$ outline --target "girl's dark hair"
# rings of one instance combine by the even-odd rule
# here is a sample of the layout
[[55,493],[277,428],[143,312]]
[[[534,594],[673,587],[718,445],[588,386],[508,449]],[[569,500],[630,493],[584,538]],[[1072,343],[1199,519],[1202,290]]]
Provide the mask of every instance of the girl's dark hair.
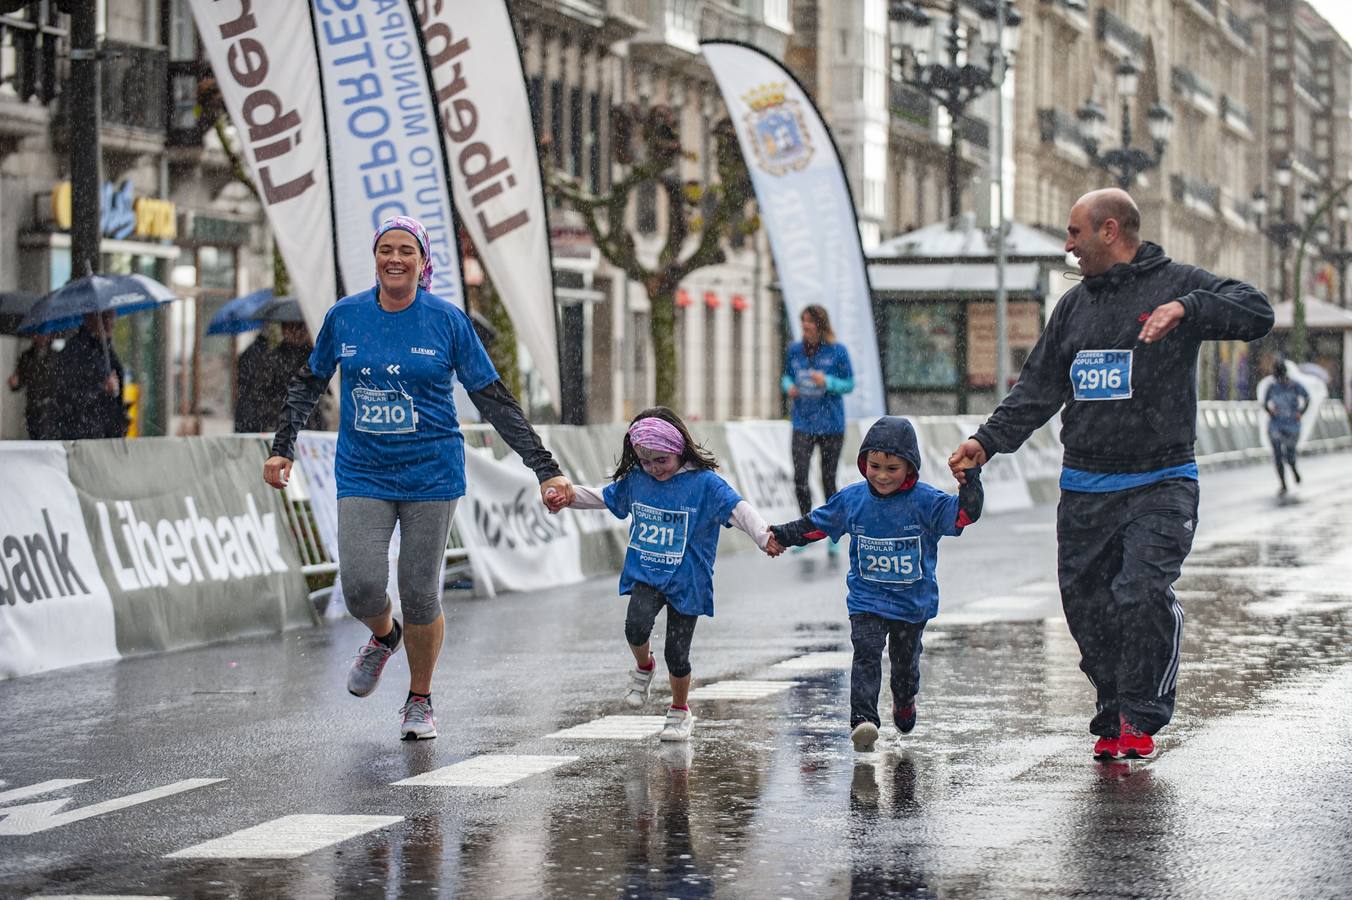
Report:
[[[692,465],[700,469],[718,469],[718,463],[713,454],[694,440],[683,421],[675,412],[665,407],[653,407],[640,412],[631,421],[630,425],[642,419],[652,417],[659,418],[673,425],[681,434],[686,448],[681,455],[681,465]],[[640,468],[640,462],[626,428],[621,457],[611,480],[618,481],[636,468]]]
[[834,344],[836,340],[830,321],[829,316],[825,308],[817,304],[811,304],[804,308],[802,314],[812,320],[817,328],[820,342],[824,344]]

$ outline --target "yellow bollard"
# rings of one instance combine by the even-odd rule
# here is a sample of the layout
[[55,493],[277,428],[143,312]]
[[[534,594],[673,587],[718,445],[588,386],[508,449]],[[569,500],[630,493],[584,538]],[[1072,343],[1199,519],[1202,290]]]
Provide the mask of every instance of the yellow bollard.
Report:
[[122,399],[127,408],[127,413],[130,420],[126,437],[133,438],[139,435],[140,414],[139,397],[140,392],[138,383],[129,383],[123,386]]

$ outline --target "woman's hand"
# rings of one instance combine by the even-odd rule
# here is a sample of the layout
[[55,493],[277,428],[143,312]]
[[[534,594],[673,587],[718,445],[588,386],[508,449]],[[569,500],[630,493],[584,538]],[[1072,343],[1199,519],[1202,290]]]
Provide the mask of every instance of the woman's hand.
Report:
[[266,460],[263,469],[263,477],[266,483],[277,489],[284,489],[287,485],[293,464],[293,460],[280,456],[272,456]]
[[787,396],[792,399],[797,398],[799,392],[797,386],[793,385],[788,389]]
[[810,374],[814,383],[819,386],[824,386],[826,381],[826,377],[824,373],[814,369]]

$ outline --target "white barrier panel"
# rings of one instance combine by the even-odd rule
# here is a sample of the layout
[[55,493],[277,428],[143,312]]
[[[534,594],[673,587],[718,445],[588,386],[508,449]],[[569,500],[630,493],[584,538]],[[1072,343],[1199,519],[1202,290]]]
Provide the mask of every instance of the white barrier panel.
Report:
[[[725,434],[729,449],[729,467],[735,475],[735,485],[740,495],[770,523],[786,523],[801,517],[794,490],[791,454],[791,427],[787,421],[773,421],[739,421],[726,423]],[[818,467],[814,465],[809,481],[815,499],[823,494]]]
[[69,479],[64,446],[54,442],[12,442],[0,447],[0,548],[0,679],[69,666],[118,658],[112,600],[95,558],[76,491]]
[[458,504],[454,521],[476,571],[486,574],[496,586],[509,590],[542,589],[583,580],[580,547],[576,525],[566,514],[551,517],[540,498],[537,480],[515,457],[498,462],[490,450],[465,447],[467,493]]

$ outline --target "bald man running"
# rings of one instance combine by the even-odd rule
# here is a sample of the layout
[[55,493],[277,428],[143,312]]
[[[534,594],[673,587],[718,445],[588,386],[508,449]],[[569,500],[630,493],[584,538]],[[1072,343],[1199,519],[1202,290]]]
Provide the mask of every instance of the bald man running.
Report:
[[1083,195],[1070,211],[1065,248],[1077,258],[1084,279],[1059,301],[1011,392],[973,436],[962,443],[949,459],[953,474],[961,484],[967,460],[980,464],[996,453],[1011,453],[1062,407],[1063,466],[1057,520],[1058,578],[1066,620],[1082,654],[1080,666],[1097,690],[1097,705],[1088,730],[1097,736],[1095,758],[1150,757],[1155,751],[1153,736],[1173,715],[1184,615],[1172,588],[1191,546],[1197,518],[1199,478],[1194,457],[1197,359],[1202,340],[1256,340],[1272,329],[1273,312],[1265,296],[1252,286],[1169,260],[1159,245],[1140,240],[1140,212],[1127,192],[1108,188]]

